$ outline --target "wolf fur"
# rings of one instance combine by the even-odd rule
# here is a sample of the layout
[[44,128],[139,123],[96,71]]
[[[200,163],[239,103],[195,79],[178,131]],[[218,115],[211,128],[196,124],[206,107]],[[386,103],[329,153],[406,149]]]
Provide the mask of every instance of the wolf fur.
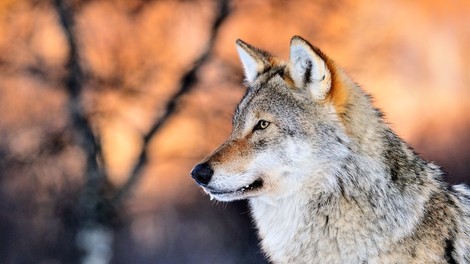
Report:
[[209,195],[221,201],[248,199],[261,241],[262,249],[273,263],[470,263],[470,190],[464,185],[450,186],[443,181],[443,173],[439,167],[422,159],[387,126],[380,111],[373,107],[370,97],[356,84],[329,58],[302,38],[295,36],[291,40],[289,61],[285,62],[240,40],[236,43],[245,73],[248,90],[236,110],[233,120],[233,130],[228,140],[192,170],[192,175]]

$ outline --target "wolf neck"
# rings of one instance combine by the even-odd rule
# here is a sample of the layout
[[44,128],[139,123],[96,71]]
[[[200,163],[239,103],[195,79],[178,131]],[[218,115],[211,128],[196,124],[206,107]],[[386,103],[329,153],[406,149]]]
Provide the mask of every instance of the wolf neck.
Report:
[[[333,184],[333,192],[315,192],[318,188],[307,185],[293,195],[277,200],[271,200],[267,201],[262,198],[254,198],[250,199],[252,215],[256,222],[263,249],[274,263],[315,263],[315,259],[322,263],[359,263],[390,248],[393,244],[410,235],[424,213],[423,209],[430,193],[416,184],[412,186],[390,186],[390,182],[380,168],[361,171],[335,173],[336,175],[324,175],[319,177],[336,177]],[[366,165],[351,157],[350,163],[346,162],[344,166],[351,170]],[[377,170],[377,174],[373,177],[373,170]],[[368,163],[367,158],[361,162]],[[416,195],[419,191],[421,196]]]
[[[250,202],[253,217],[256,221],[263,248],[274,263],[301,263],[306,260],[319,259],[322,263],[341,262],[359,263],[410,234],[424,213],[425,204],[435,186],[435,180],[428,175],[439,175],[439,168],[427,163],[413,153],[383,122],[378,111],[372,107],[367,96],[351,82],[347,105],[344,107],[345,127],[351,140],[349,144],[350,154],[332,162],[332,166],[320,175],[311,175],[312,179],[322,179],[330,185],[327,191],[320,191],[314,186],[317,182],[310,184],[306,183],[303,188],[291,196],[267,202],[261,198],[252,198]],[[288,252],[296,252],[295,256]]]

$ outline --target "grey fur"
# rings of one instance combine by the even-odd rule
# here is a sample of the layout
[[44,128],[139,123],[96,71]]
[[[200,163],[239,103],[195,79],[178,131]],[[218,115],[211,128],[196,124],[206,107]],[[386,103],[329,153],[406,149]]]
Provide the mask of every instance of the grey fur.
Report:
[[[211,182],[203,189],[218,200],[249,199],[253,217],[258,228],[262,247],[268,258],[274,263],[470,263],[470,190],[464,185],[450,186],[443,181],[443,173],[439,167],[424,160],[415,153],[385,124],[379,111],[373,107],[369,97],[323,54],[299,37],[294,37],[297,44],[318,55],[325,60],[332,75],[332,85],[339,81],[348,88],[348,99],[343,112],[339,113],[331,103],[314,99],[309,89],[317,89],[323,80],[309,87],[292,87],[288,80],[290,65],[283,62],[265,66],[253,82],[248,83],[249,89],[235,112],[233,123],[233,132],[228,141],[203,160],[215,170]],[[253,127],[261,118],[272,122],[266,130],[254,131]],[[263,181],[263,186],[252,190],[249,184],[256,180]],[[310,63],[306,71],[312,71]]]

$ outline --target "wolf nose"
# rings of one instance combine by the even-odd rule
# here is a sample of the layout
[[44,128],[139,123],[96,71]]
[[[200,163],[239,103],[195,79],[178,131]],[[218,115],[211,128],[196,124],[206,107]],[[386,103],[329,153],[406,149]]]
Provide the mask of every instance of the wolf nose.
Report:
[[210,181],[213,174],[213,170],[211,169],[210,165],[206,163],[202,163],[195,166],[193,170],[191,171],[191,175],[196,181],[198,183],[201,185],[207,185]]

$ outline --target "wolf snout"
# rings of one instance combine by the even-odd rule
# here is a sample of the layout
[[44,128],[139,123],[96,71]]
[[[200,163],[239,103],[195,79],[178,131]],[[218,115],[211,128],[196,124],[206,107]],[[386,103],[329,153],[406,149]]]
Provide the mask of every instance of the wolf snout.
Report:
[[212,177],[213,173],[213,171],[210,165],[206,163],[202,163],[196,165],[191,172],[191,175],[193,179],[195,179],[198,184],[203,185],[207,185],[210,181]]

